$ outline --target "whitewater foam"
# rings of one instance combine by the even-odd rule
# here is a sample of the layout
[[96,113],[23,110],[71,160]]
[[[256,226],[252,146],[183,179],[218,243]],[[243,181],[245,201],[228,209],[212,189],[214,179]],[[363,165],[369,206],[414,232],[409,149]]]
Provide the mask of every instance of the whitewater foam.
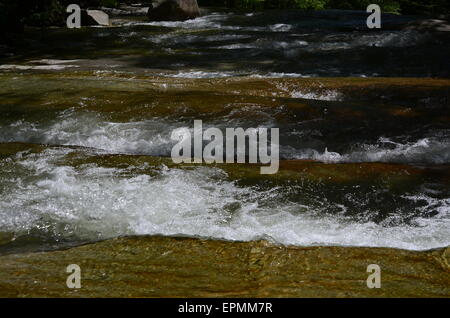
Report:
[[64,64],[62,65],[58,64],[40,65],[22,65],[2,64],[4,65],[0,65],[0,70],[62,70],[68,68],[75,68],[80,67],[77,65],[72,65]]
[[174,143],[170,138],[171,130],[178,125],[175,121],[167,121],[161,118],[157,118],[149,120],[130,122],[113,122],[109,121],[101,115],[89,112],[83,113],[78,113],[69,111],[65,111],[54,120],[47,122],[29,122],[20,120],[2,128],[0,134],[0,140],[6,142],[27,142],[60,145],[70,145],[88,147],[100,149],[116,153],[143,153],[151,155],[166,155],[170,153]]
[[[69,238],[86,239],[110,238],[122,235],[136,235],[151,234],[196,236],[232,240],[252,240],[267,236],[279,243],[297,245],[381,246],[417,250],[448,246],[450,242],[450,199],[438,200],[422,193],[420,199],[430,203],[421,209],[439,209],[439,214],[432,218],[417,217],[415,222],[401,223],[393,226],[355,220],[344,216],[348,207],[336,203],[324,201],[320,207],[301,202],[293,202],[283,199],[285,190],[278,188],[267,190],[251,187],[242,187],[233,182],[227,180],[225,172],[217,168],[201,167],[191,170],[169,169],[165,166],[155,167],[156,175],[141,174],[129,168],[105,168],[89,163],[76,168],[59,164],[62,158],[73,150],[63,149],[49,149],[39,154],[21,153],[12,160],[1,160],[2,172],[1,179],[3,194],[0,200],[0,232],[14,232],[17,237],[36,231],[51,234],[55,239],[62,240]],[[320,213],[319,209],[335,209],[342,212],[332,216]],[[411,201],[417,200],[417,196],[410,196]],[[270,203],[277,201],[276,207]]]
[[434,137],[422,138],[415,141],[402,143],[392,141],[391,139],[382,137],[374,144],[368,144],[356,145],[347,153],[341,153],[330,151],[326,148],[321,152],[315,149],[297,149],[288,146],[283,148],[281,153],[284,158],[295,159],[304,159],[315,160],[327,163],[364,162],[387,162],[417,164],[448,164],[450,161],[450,140],[447,138],[438,138]]

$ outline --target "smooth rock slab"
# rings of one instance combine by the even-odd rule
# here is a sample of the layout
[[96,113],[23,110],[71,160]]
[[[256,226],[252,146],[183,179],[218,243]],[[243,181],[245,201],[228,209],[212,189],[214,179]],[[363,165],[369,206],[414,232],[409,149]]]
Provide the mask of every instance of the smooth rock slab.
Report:
[[[230,242],[185,238],[157,237],[120,238],[58,251],[0,256],[0,297],[200,297],[450,297],[450,248],[420,252],[381,248],[317,247],[288,247],[272,245],[264,241],[246,242]],[[70,264],[77,264],[81,267],[82,289],[69,289],[66,285],[66,267]],[[369,264],[378,264],[381,268],[381,289],[369,289],[366,284],[368,275],[366,271]]]

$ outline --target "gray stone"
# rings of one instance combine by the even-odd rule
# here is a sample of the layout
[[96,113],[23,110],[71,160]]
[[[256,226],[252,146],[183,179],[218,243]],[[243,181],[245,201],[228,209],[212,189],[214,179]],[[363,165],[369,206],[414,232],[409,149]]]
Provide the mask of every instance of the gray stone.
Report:
[[100,10],[87,10],[87,14],[93,18],[97,23],[99,25],[108,26],[110,25],[109,20],[109,15],[104,12]]
[[81,13],[81,26],[92,26],[97,25],[108,26],[110,25],[109,20],[109,15],[104,12],[100,10],[82,10]]

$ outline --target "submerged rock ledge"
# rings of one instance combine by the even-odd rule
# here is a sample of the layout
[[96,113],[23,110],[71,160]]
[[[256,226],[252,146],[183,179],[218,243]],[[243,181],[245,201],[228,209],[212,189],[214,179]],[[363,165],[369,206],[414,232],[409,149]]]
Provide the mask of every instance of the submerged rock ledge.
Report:
[[[273,245],[265,241],[241,242],[153,236],[119,238],[58,251],[0,256],[0,297],[450,297],[450,248],[420,252],[381,248],[323,247],[290,247]],[[70,264],[77,264],[81,267],[82,289],[70,289],[66,287],[66,267]],[[366,285],[368,264],[378,264],[381,268],[382,282],[381,289],[369,289]]]

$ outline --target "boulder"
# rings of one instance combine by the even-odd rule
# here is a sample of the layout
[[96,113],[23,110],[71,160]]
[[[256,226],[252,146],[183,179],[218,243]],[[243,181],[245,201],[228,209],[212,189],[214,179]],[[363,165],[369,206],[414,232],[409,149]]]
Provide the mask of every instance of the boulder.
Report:
[[147,15],[150,21],[182,21],[195,18],[200,16],[200,11],[196,0],[164,0],[157,5],[153,8],[150,8]]
[[97,25],[108,26],[110,25],[109,20],[109,15],[104,12],[100,10],[82,10],[81,13],[81,26],[88,26]]
[[99,25],[108,26],[110,25],[109,20],[109,15],[104,12],[100,10],[87,10],[87,14],[93,18],[97,23]]

